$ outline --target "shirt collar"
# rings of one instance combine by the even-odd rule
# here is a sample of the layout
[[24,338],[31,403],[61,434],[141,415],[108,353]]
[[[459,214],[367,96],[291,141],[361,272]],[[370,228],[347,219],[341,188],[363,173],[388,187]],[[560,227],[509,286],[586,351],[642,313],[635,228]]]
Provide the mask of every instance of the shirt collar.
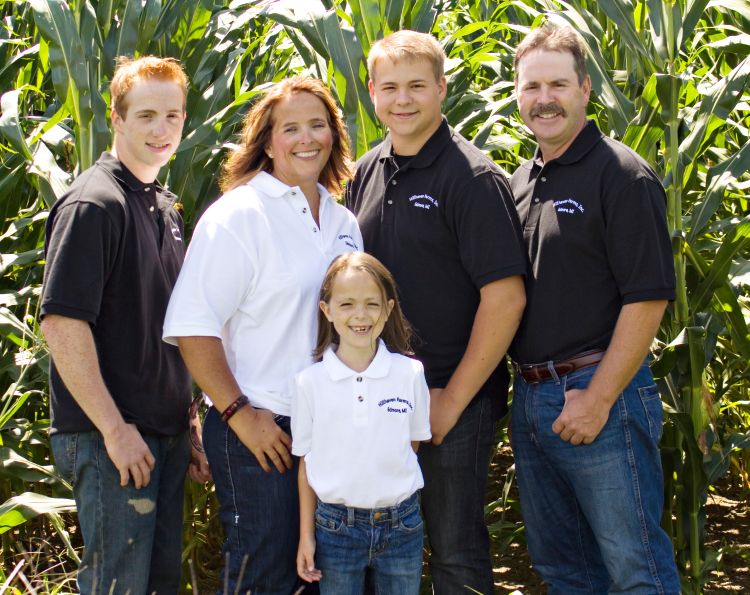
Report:
[[[416,154],[403,169],[408,168],[427,168],[431,166],[443,150],[445,146],[449,144],[455,132],[448,124],[447,120],[444,115],[439,127]],[[381,145],[379,156],[381,162],[391,157],[393,153],[391,135],[389,134]]]
[[146,188],[155,188],[160,200],[171,205],[175,203],[177,199],[176,195],[163,187],[158,180],[148,183],[142,181],[135,176],[122,162],[109,152],[103,152],[97,162],[97,165],[112,175],[124,188],[133,193],[142,193],[146,192]]
[[[599,129],[595,121],[590,118],[584,127],[579,133],[565,152],[559,157],[551,161],[564,165],[569,165],[580,161],[585,155],[589,153],[604,136]],[[540,167],[544,166],[540,149],[538,146],[529,167],[533,164]]]
[[[269,173],[262,170],[246,183],[255,189],[270,197],[279,198],[285,195],[294,189],[301,191],[298,187],[291,187]],[[320,195],[321,203],[331,197],[330,192],[318,182],[317,187]]]
[[378,339],[378,349],[374,358],[366,370],[362,372],[356,372],[344,364],[336,355],[332,346],[328,347],[323,356],[323,365],[328,374],[333,381],[338,381],[355,376],[362,376],[370,378],[381,378],[386,376],[389,371],[393,354],[388,350],[382,339]]

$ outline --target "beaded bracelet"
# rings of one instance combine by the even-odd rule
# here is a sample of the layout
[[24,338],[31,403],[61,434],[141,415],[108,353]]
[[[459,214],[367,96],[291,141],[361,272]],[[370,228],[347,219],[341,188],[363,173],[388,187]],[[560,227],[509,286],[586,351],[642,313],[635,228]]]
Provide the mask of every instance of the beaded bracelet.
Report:
[[229,405],[221,414],[221,420],[226,423],[238,410],[247,405],[249,405],[249,400],[247,396],[241,394],[238,398]]

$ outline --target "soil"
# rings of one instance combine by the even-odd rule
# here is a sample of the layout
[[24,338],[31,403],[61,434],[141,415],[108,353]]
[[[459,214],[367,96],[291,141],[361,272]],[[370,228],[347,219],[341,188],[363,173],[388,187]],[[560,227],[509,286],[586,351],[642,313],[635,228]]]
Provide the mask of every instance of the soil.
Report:
[[[706,508],[706,547],[720,553],[717,571],[713,572],[703,591],[704,595],[750,593],[750,501],[747,488],[732,483],[727,476],[718,482],[709,496]],[[504,540],[495,540],[492,547],[496,594],[530,595],[543,594],[546,590],[539,576],[533,571],[522,535],[522,526],[515,482],[512,482],[503,512],[499,507],[490,514],[489,523],[498,522],[502,517],[506,524],[502,535],[509,537],[513,530],[518,531],[512,542],[507,546]],[[488,502],[497,502],[509,473],[512,472],[513,459],[509,447],[499,449],[492,463],[488,491]]]

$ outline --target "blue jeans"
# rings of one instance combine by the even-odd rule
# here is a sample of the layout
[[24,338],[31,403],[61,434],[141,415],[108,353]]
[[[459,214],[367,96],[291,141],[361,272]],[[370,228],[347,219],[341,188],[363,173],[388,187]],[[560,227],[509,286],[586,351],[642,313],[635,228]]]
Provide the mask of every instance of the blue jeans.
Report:
[[178,592],[180,582],[184,483],[190,455],[190,446],[187,432],[174,437],[142,436],[156,460],[148,486],[136,490],[132,482],[121,488],[119,473],[109,458],[101,434],[95,431],[76,433],[53,434],[50,439],[56,466],[63,477],[72,484],[84,546],[84,551],[77,577],[80,594],[145,595],[172,595]]
[[321,595],[360,595],[364,592],[365,572],[370,569],[369,585],[375,595],[418,595],[422,568],[424,533],[418,494],[415,493],[397,506],[389,508],[369,509],[349,508],[345,506],[319,502],[315,514],[316,566],[322,573],[320,588]]
[[527,541],[533,565],[545,581],[552,595],[623,593],[650,595],[681,593],[671,541],[660,525],[663,505],[663,479],[659,449],[662,426],[662,403],[648,366],[644,364],[614,404],[604,428],[591,445],[571,445],[552,431],[551,426],[562,410],[566,390],[586,388],[597,368],[593,366],[539,383],[529,384],[518,375],[515,380],[511,424],[511,437]]
[[[295,456],[293,469],[281,474],[274,467],[268,473],[263,470],[255,457],[243,444],[227,424],[222,422],[216,409],[211,407],[206,415],[203,428],[203,443],[213,477],[220,506],[220,516],[225,533],[223,552],[224,564],[220,594],[225,592],[223,578],[228,577],[228,593],[246,593],[251,590],[252,595],[291,595],[298,583],[296,568],[296,555],[299,537],[299,511],[297,481],[298,460]],[[285,432],[290,433],[289,417],[282,417],[277,423]]]
[[450,431],[441,445],[421,444],[418,455],[425,482],[422,492],[422,505],[431,552],[429,561],[434,593],[438,595],[454,595],[471,592],[468,587],[486,595],[490,595],[494,589],[489,546],[489,536],[484,516],[485,494],[489,465],[495,444],[495,416],[490,398],[475,398],[463,413],[455,427]]

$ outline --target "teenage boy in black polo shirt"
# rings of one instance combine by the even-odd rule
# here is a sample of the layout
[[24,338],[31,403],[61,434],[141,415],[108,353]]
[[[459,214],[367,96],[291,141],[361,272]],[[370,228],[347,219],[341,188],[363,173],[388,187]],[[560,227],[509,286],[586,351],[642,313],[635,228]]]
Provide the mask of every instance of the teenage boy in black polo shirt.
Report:
[[[49,214],[41,324],[51,353],[51,444],[58,470],[73,484],[84,548],[77,582],[81,593],[177,593],[180,579],[183,484],[192,454],[187,431],[191,384],[177,348],[161,342],[162,326],[167,304],[183,259],[182,220],[174,208],[175,196],[161,188],[155,177],[174,153],[180,141],[184,119],[187,79],[175,60],[147,57],[120,63],[111,83],[112,121],[115,131],[113,148],[77,178],[67,193],[58,200]],[[190,476],[203,481],[209,476],[204,458],[195,451]]]
[[522,119],[535,135],[539,146],[534,158],[517,169],[511,179],[531,263],[527,286],[527,309],[510,353],[518,364],[515,383],[511,433],[527,541],[533,563],[552,593],[680,593],[680,588],[670,539],[660,526],[664,493],[658,444],[661,433],[662,405],[646,359],[668,301],[674,297],[674,269],[665,215],[666,199],[659,178],[635,152],[603,135],[585,113],[592,84],[586,70],[586,50],[583,40],[571,27],[548,24],[530,33],[517,49],[515,61],[517,101]]
[[416,333],[415,352],[424,365],[431,396],[431,427],[434,443],[421,446],[418,457],[426,480],[421,499],[431,548],[430,567],[435,593],[451,595],[468,591],[467,587],[489,595],[493,590],[488,534],[483,514],[486,479],[494,441],[495,420],[505,411],[509,377],[503,357],[518,324],[525,302],[523,280],[526,267],[514,203],[503,174],[488,158],[449,127],[440,113],[447,86],[443,72],[445,54],[433,36],[411,31],[399,31],[374,44],[368,59],[369,87],[378,117],[390,128],[388,138],[358,161],[356,175],[347,188],[347,204],[357,215],[366,248],[390,269],[399,285],[401,304]]

